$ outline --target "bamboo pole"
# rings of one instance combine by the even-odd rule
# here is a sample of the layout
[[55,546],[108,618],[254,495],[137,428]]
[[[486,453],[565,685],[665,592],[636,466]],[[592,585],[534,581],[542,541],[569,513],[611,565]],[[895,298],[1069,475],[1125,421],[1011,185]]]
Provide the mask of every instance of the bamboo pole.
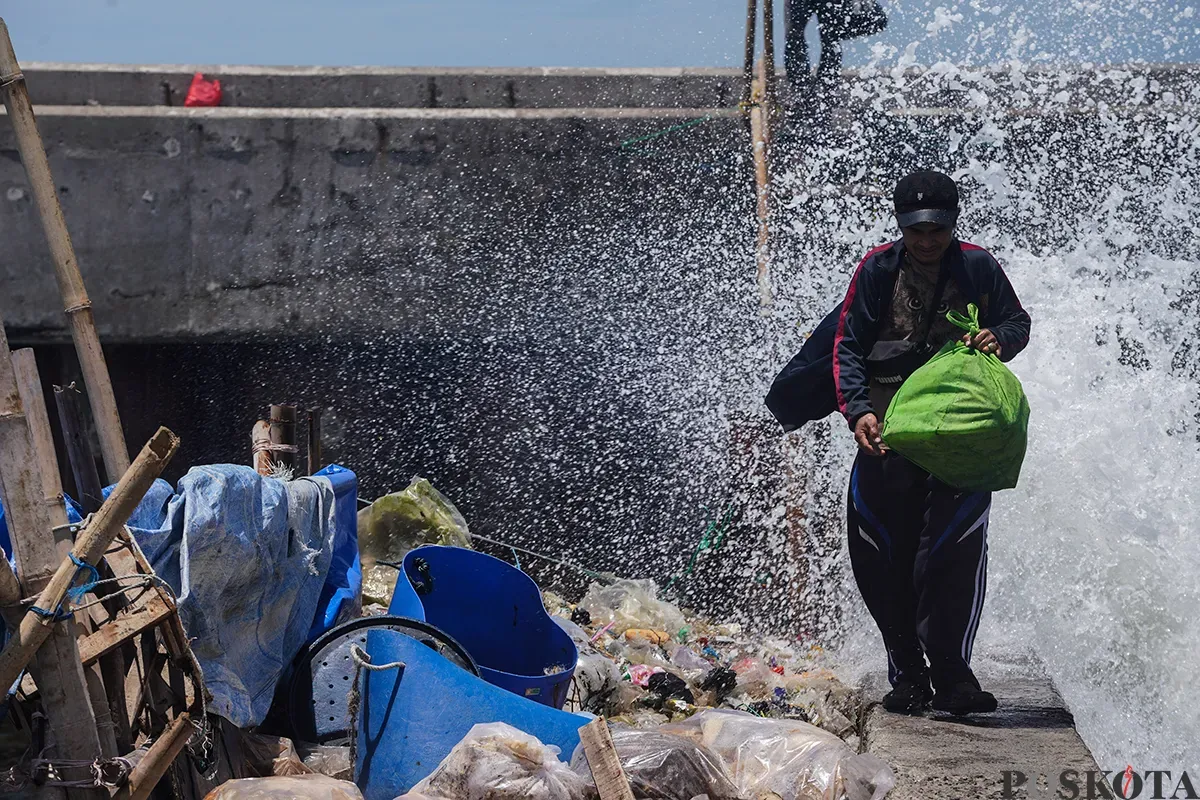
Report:
[[754,61],[757,27],[757,0],[748,0],[745,41],[744,84],[742,106],[748,113],[755,177],[756,213],[758,224],[755,253],[757,287],[761,316],[770,317],[773,300],[770,282],[770,253],[771,173],[770,165],[773,125],[778,105],[776,98],[776,73],[774,55],[774,21],[773,0],[763,0],[763,56],[755,70]]
[[192,730],[191,719],[189,713],[182,713],[164,731],[138,762],[130,774],[127,784],[117,791],[113,800],[145,800],[181,752],[189,740]]
[[773,0],[763,0],[763,40],[764,44],[763,59],[763,66],[765,75],[764,94],[768,120],[768,128],[773,121],[776,105],[776,78],[774,35],[774,21]]
[[756,261],[756,275],[761,315],[769,317],[773,303],[770,281],[770,221],[771,201],[770,146],[770,109],[764,60],[759,62],[759,74],[755,82],[755,102],[751,105],[750,116],[755,171],[756,207],[758,226],[755,255]]
[[[178,447],[178,438],[168,429],[160,427],[157,433],[149,440],[98,512],[78,535],[72,554],[77,559],[92,565],[98,562],[117,533],[124,525],[154,480],[159,476]],[[40,646],[57,626],[54,620],[31,612],[24,616],[18,629],[0,654],[0,685],[11,685]],[[64,602],[67,591],[75,581],[78,569],[71,559],[66,559],[60,565],[35,602],[36,607],[47,610],[58,609]]]
[[744,60],[742,106],[747,109],[752,101],[754,76],[754,63],[755,47],[757,36],[757,0],[747,0],[747,12],[744,51]]
[[[59,563],[46,504],[38,498],[43,489],[42,466],[37,460],[34,439],[21,400],[3,324],[0,319],[0,484],[13,550],[24,592],[35,595],[50,584],[55,564]],[[74,622],[67,618],[57,625],[38,625],[38,636],[8,668],[0,669],[2,687],[11,686],[31,662],[54,745],[52,758],[83,762],[92,761],[101,755],[100,741],[77,645]],[[26,612],[11,629],[10,641],[0,659],[20,640],[34,614]],[[74,798],[93,798],[101,796],[93,790],[71,789],[67,796]],[[63,776],[69,779],[87,778],[87,769],[66,769]]]
[[[12,353],[12,364],[22,403],[31,432],[37,460],[41,467],[43,501],[52,529],[61,533],[56,539],[56,553],[59,560],[66,558],[73,544],[67,525],[68,521],[52,434],[34,351],[30,349],[21,349]],[[99,665],[84,667],[84,676],[96,724],[102,756],[108,759],[120,755],[117,744],[116,727]],[[80,638],[96,629],[89,618],[77,619],[76,634]]]
[[15,135],[17,145],[30,185],[32,196],[46,235],[64,308],[83,374],[94,419],[98,430],[106,470],[110,481],[124,474],[130,463],[110,378],[94,322],[91,304],[83,282],[41,138],[36,123],[24,78],[14,52],[7,27],[0,18],[0,88]]

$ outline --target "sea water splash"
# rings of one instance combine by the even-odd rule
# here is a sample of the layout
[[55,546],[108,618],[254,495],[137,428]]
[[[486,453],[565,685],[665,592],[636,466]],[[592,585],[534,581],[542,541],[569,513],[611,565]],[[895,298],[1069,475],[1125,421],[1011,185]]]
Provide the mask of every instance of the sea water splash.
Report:
[[[854,91],[858,119],[816,148],[810,142],[777,183],[787,207],[779,215],[786,229],[776,265],[780,323],[810,330],[843,292],[854,262],[866,249],[895,236],[884,196],[899,175],[911,168],[940,168],[952,173],[965,191],[961,235],[990,249],[1003,264],[1033,320],[1032,342],[1012,366],[1025,385],[1032,409],[1029,451],[1019,489],[997,495],[990,532],[989,592],[976,657],[1031,646],[1044,661],[1101,765],[1193,765],[1200,734],[1200,696],[1193,665],[1200,654],[1200,543],[1195,534],[1200,488],[1200,262],[1195,255],[1200,240],[1200,101],[1191,78],[1175,70],[1004,67],[970,71],[942,62],[928,69],[870,69]],[[863,669],[878,669],[883,650],[851,583],[843,548],[839,598],[854,611],[836,627],[846,658]],[[852,453],[848,432],[835,420],[832,441],[821,423],[800,436],[816,470],[846,473]],[[812,500],[829,511],[810,526],[809,536],[827,541],[839,523],[828,496]],[[782,361],[802,340],[795,335],[775,356]]]
[[[1200,545],[1193,533],[1200,482],[1200,258],[1200,103],[1192,71],[1115,66],[1051,67],[1028,19],[974,1],[917,14],[919,37],[945,37],[957,26],[973,26],[979,51],[938,53],[926,38],[879,52],[817,128],[797,123],[801,140],[780,143],[777,162],[773,315],[760,317],[755,286],[749,148],[738,128],[697,125],[643,147],[602,149],[608,130],[577,149],[564,133],[561,162],[509,161],[498,147],[443,209],[432,180],[428,206],[406,221],[429,235],[426,251],[396,255],[385,224],[375,230],[315,225],[296,236],[306,248],[335,254],[316,266],[344,276],[365,318],[402,315],[411,323],[356,340],[313,339],[272,349],[248,345],[236,366],[171,354],[182,388],[211,397],[193,441],[237,442],[209,460],[241,460],[248,421],[227,388],[232,373],[263,400],[321,390],[329,455],[357,470],[366,496],[401,487],[418,471],[450,495],[477,532],[597,569],[665,581],[686,563],[705,524],[732,502],[745,514],[720,551],[705,553],[676,598],[707,612],[829,645],[855,670],[883,668],[883,648],[854,586],[845,549],[844,494],[854,444],[840,418],[813,424],[785,440],[761,404],[771,378],[843,292],[864,251],[895,236],[888,195],[897,178],[913,168],[949,170],[964,187],[963,235],[997,254],[1033,318],[1033,342],[1013,364],[1033,407],[1030,448],[1020,488],[997,496],[992,526],[989,591],[976,649],[978,658],[1032,646],[1045,662],[1102,765],[1162,769],[1194,767],[1200,704],[1192,668],[1200,652]],[[1095,11],[1115,31],[1137,28],[1139,9],[1092,1],[1055,6],[1082,19]],[[580,151],[603,180],[586,185],[560,167]],[[366,266],[344,264],[346,230],[367,237]],[[522,564],[547,586],[574,576],[523,557]],[[1120,44],[1086,48],[1089,62],[1121,62]],[[396,174],[380,169],[375,197],[386,195]],[[371,202],[370,187],[357,187],[356,204]],[[1056,56],[1078,64],[1084,57],[1067,49]]]

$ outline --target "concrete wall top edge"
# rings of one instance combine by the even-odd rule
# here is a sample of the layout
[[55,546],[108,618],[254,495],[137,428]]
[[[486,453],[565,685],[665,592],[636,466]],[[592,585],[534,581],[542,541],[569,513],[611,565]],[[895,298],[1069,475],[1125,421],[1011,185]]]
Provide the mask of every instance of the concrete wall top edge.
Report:
[[[494,119],[502,120],[603,119],[693,119],[703,117],[737,117],[741,112],[736,108],[684,108],[662,107],[620,108],[584,107],[578,108],[472,108],[330,107],[316,108],[224,107],[112,106],[40,105],[34,108],[37,117],[114,118],[259,119]],[[0,106],[0,118],[7,115],[6,109]]]
[[[499,77],[507,76],[616,77],[741,77],[741,68],[719,67],[636,67],[624,68],[602,67],[401,67],[290,65],[253,65],[129,64],[31,61],[24,63],[23,70],[31,72],[81,72],[152,74],[169,73],[191,76],[196,72],[232,75],[295,77],[390,76],[476,76]],[[1071,71],[1123,72],[1144,73],[1149,72],[1200,73],[1200,64],[1164,62],[1098,63],[1041,63],[1024,65],[1022,71],[1028,73]],[[893,74],[893,69],[886,67],[846,68],[841,71],[845,77],[859,77],[880,73]],[[961,65],[964,71],[1000,74],[1012,71],[1011,65]],[[929,66],[916,65],[903,68],[902,75],[918,75],[931,70]],[[786,74],[780,68],[778,76]]]
[[[33,102],[44,106],[183,107],[194,71],[222,80],[222,107],[287,109],[304,108],[527,109],[632,108],[735,108],[743,95],[743,77],[737,69],[703,68],[632,69],[518,68],[401,68],[66,64],[32,62],[24,67]],[[1196,102],[1200,65],[1122,65],[1097,69],[1041,65],[964,68],[950,80],[924,80],[944,73],[940,68],[854,69],[843,71],[844,86],[866,85],[887,93],[898,87],[915,99],[909,104],[935,107],[962,105],[949,96],[963,93],[966,84],[976,84],[989,94],[1028,88],[1034,104],[1068,87],[1109,106],[1129,102],[1140,80],[1153,93],[1173,92],[1179,102]]]
[[24,63],[23,70],[30,72],[75,72],[153,74],[168,73],[190,76],[197,72],[244,76],[298,77],[393,76],[417,76],[556,77],[680,77],[691,76],[714,77],[736,77],[742,74],[742,69],[711,67],[621,68],[597,67],[433,67],[301,66],[150,64],[118,64],[32,61]]
[[566,69],[544,68],[497,69],[363,68],[133,65],[86,65],[31,63],[23,67],[33,101],[48,105],[183,106],[194,72],[221,80],[224,107],[408,107],[433,108],[714,107],[735,105],[741,93],[741,77],[735,70],[670,68],[666,69]]
[[[39,118],[76,118],[96,120],[151,119],[230,120],[422,120],[426,121],[477,120],[515,121],[592,120],[670,120],[733,119],[741,115],[739,108],[617,107],[512,108],[329,107],[313,108],[281,107],[220,107],[104,106],[51,105],[34,107]],[[1043,117],[1093,115],[1102,113],[1163,115],[1194,114],[1200,112],[1200,105],[1176,104],[1168,106],[1144,105],[1106,105],[1014,108],[1006,109],[1006,115]],[[890,117],[926,117],[987,115],[995,111],[949,106],[908,106],[887,109],[883,112]],[[6,109],[0,106],[0,118],[7,115]]]

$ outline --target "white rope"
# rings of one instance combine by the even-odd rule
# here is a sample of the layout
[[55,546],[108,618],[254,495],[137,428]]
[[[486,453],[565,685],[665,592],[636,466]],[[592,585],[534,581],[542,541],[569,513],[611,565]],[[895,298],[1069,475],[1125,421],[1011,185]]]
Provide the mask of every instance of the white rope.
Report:
[[359,709],[361,703],[360,684],[361,671],[380,672],[398,669],[402,670],[406,668],[405,662],[398,661],[376,665],[371,663],[369,655],[356,644],[351,644],[350,651],[350,657],[356,668],[348,701],[349,730],[350,738],[349,745],[350,749],[349,758],[351,765],[355,764],[357,756],[358,721]]
[[258,441],[254,443],[252,447],[252,452],[256,455],[263,452],[275,452],[296,453],[300,452],[299,446]]
[[401,661],[390,662],[385,664],[376,665],[371,662],[369,655],[356,644],[352,644],[350,651],[351,659],[356,666],[369,671],[378,672],[406,668],[406,664]]

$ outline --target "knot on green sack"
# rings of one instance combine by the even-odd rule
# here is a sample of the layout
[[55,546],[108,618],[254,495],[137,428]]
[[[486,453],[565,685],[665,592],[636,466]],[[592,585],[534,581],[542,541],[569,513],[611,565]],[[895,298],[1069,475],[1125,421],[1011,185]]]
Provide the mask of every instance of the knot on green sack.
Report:
[[968,317],[954,310],[948,311],[946,317],[949,322],[973,335],[980,332],[981,328],[979,322],[979,309],[974,303],[967,305]]

